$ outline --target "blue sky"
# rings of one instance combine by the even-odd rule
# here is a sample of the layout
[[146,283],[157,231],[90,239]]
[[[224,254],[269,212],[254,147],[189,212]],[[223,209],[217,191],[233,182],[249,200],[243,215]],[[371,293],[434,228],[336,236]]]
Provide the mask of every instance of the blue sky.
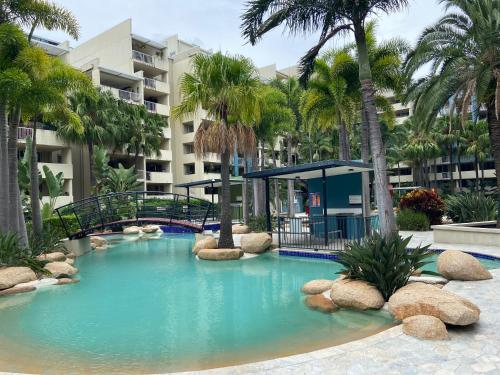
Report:
[[[316,35],[306,37],[302,36],[290,37],[279,29],[267,35],[255,46],[248,45],[242,38],[240,32],[240,17],[244,8],[245,0],[140,0],[56,0],[55,2],[71,10],[79,20],[81,27],[81,36],[78,42],[70,39],[72,47],[128,18],[133,19],[133,32],[159,41],[172,34],[178,34],[180,38],[197,44],[207,49],[220,50],[224,52],[239,53],[251,58],[258,67],[275,63],[281,68],[296,64],[299,59],[317,39]],[[396,14],[378,16],[380,40],[395,36],[402,37],[413,43],[424,28],[437,20],[443,13],[443,8],[437,0],[410,0],[410,7]],[[36,34],[60,41],[68,40],[68,37],[61,33],[38,30]],[[343,39],[332,42],[331,46],[344,44]]]

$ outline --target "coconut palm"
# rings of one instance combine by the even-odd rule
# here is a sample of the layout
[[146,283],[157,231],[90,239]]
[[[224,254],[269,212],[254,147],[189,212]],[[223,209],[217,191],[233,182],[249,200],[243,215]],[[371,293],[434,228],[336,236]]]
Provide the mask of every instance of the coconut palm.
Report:
[[255,136],[251,126],[255,121],[255,114],[259,112],[257,107],[258,99],[259,81],[254,67],[250,60],[243,57],[225,55],[219,52],[212,55],[198,54],[194,56],[192,62],[193,72],[184,74],[180,81],[181,103],[173,109],[173,115],[178,118],[194,113],[197,109],[202,108],[207,111],[211,121],[203,121],[197,129],[194,140],[195,154],[199,157],[208,153],[215,153],[220,155],[221,163],[221,224],[219,244],[219,248],[233,248],[229,179],[230,173],[230,159],[237,145],[239,151],[248,155],[253,154],[255,147]]
[[38,237],[42,232],[42,225],[39,196],[39,188],[37,148],[37,132],[38,124],[42,121],[60,121],[75,127],[76,131],[83,132],[82,124],[79,117],[69,108],[66,95],[73,90],[92,87],[88,76],[66,64],[57,58],[48,56],[41,48],[31,47],[22,51],[15,60],[22,71],[26,72],[30,80],[30,89],[24,90],[19,104],[24,117],[31,119],[33,123],[31,173],[31,187],[30,191],[32,214],[33,233]]
[[[416,47],[409,55],[406,64],[406,72],[410,78],[420,67],[430,65],[431,74],[414,82],[409,90],[407,99],[414,102],[415,115],[427,121],[437,116],[443,108],[448,108],[451,114],[461,114],[463,126],[468,119],[470,106],[474,100],[477,104],[473,110],[475,111],[482,106],[487,109],[487,120],[498,185],[500,187],[500,56],[498,52],[500,47],[500,3],[496,0],[442,0],[449,12],[436,23],[425,30],[420,37]],[[500,228],[500,218],[496,226]]]
[[[302,127],[302,115],[300,111],[300,102],[304,91],[296,78],[290,77],[285,80],[274,79],[270,82],[271,86],[275,87],[285,95],[287,103],[287,106],[291,111],[293,115],[293,119],[294,127],[290,126],[290,130],[286,136],[287,165],[290,166],[293,164],[293,153],[298,143],[298,136]],[[287,183],[287,190],[288,202],[293,202],[295,196],[294,181],[290,179]],[[295,208],[293,204],[288,204],[288,213],[292,218],[295,214]]]
[[362,100],[367,121],[369,125],[376,197],[378,205],[381,231],[383,235],[388,235],[396,231],[392,200],[389,193],[387,174],[387,166],[379,123],[374,98],[375,92],[373,83],[365,29],[367,17],[378,12],[383,12],[387,13],[398,10],[407,4],[407,0],[371,0],[357,1],[335,0],[328,1],[320,0],[293,0],[284,2],[279,0],[250,0],[242,18],[243,35],[253,44],[266,33],[284,23],[292,34],[320,31],[320,40],[301,60],[302,79],[305,80],[312,73],[314,60],[323,46],[332,38],[344,33],[353,32],[357,48],[359,68],[359,79],[361,84]]

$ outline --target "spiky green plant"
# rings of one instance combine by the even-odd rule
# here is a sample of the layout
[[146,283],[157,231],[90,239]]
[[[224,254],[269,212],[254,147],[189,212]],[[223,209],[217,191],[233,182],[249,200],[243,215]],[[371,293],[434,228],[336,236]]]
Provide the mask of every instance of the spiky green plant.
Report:
[[[409,252],[407,248],[412,237],[404,239],[398,235],[394,235],[387,237],[383,237],[376,233],[373,237],[369,238],[362,242],[349,244],[346,250],[336,252],[338,257],[335,261],[345,267],[339,273],[344,274],[347,278],[365,281],[375,286],[381,293],[386,301],[397,290],[407,284],[410,277],[415,270],[420,269],[430,262],[425,260],[433,255],[428,250],[429,246],[419,247]],[[427,271],[423,270],[422,273],[431,274],[437,274],[431,271]]]
[[453,195],[451,195],[445,199],[447,215],[456,223],[461,223],[485,221],[495,220],[497,213],[497,203],[494,197],[485,195],[485,194],[477,192],[470,193],[464,193]]

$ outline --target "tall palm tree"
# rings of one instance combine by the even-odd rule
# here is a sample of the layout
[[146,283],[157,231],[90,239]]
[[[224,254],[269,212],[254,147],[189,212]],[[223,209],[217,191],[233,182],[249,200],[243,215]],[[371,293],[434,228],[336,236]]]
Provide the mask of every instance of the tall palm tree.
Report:
[[83,125],[83,132],[79,131],[69,124],[62,122],[58,128],[58,135],[63,139],[68,141],[86,145],[89,153],[89,167],[91,184],[93,187],[96,181],[93,167],[94,157],[93,158],[95,145],[112,145],[112,139],[119,139],[115,133],[121,128],[117,122],[120,117],[117,101],[110,92],[94,90],[81,90],[71,93],[68,98],[69,104],[72,111],[78,115]]
[[18,67],[16,60],[20,53],[28,47],[27,39],[20,28],[11,24],[5,23],[0,25],[0,178],[2,182],[0,186],[0,232],[5,233],[9,231],[17,233],[23,243],[27,244],[26,228],[22,211],[20,195],[18,186],[17,165],[17,121],[13,121],[13,126],[9,130],[9,124],[12,117],[11,108],[15,107],[24,90],[28,88],[30,84],[29,76]]
[[30,88],[24,91],[20,103],[20,107],[24,116],[33,121],[31,173],[31,184],[30,195],[31,201],[33,233],[38,236],[42,234],[42,224],[39,195],[39,178],[37,148],[37,133],[38,123],[45,120],[52,122],[57,120],[66,123],[75,128],[77,132],[83,132],[82,124],[79,117],[68,107],[67,94],[72,91],[80,89],[88,89],[92,86],[90,79],[83,73],[66,64],[57,58],[48,56],[45,51],[37,47],[31,47],[22,51],[16,59],[19,66],[30,78]]
[[184,74],[180,81],[181,103],[173,109],[173,115],[178,118],[194,113],[198,108],[205,108],[212,121],[204,121],[198,128],[195,135],[195,152],[198,157],[208,153],[215,153],[220,155],[221,161],[221,226],[218,247],[223,248],[233,248],[232,227],[230,199],[230,159],[237,145],[238,149],[245,154],[253,154],[255,147],[255,135],[251,126],[255,121],[255,115],[258,111],[258,99],[259,81],[254,67],[250,60],[243,57],[225,55],[219,52],[212,55],[198,54],[194,56],[192,62],[193,72]]
[[[290,127],[290,131],[288,132],[286,137],[287,165],[289,166],[293,165],[293,154],[298,142],[298,135],[302,127],[302,115],[300,109],[301,98],[303,94],[303,90],[297,79],[293,77],[290,77],[285,80],[275,79],[270,82],[271,86],[275,87],[285,95],[287,102],[287,107],[292,111],[294,127]],[[288,180],[287,183],[288,213],[291,217],[295,215],[295,207],[293,203],[295,198],[294,180]]]
[[[462,125],[468,120],[470,105],[474,99],[477,103],[476,109],[484,106],[487,111],[487,120],[498,185],[500,187],[500,55],[498,51],[500,47],[500,3],[496,0],[441,0],[449,12],[436,23],[424,30],[415,48],[410,54],[406,62],[406,72],[410,78],[420,67],[430,65],[431,73],[427,76],[414,82],[410,88],[407,99],[414,102],[415,114],[426,121],[436,117],[443,108],[449,108],[452,115],[458,113],[462,116]],[[496,225],[500,229],[500,214]],[[499,211],[500,209],[500,193],[499,195]]]
[[369,126],[376,196],[378,205],[381,231],[383,235],[388,235],[396,231],[396,227],[391,197],[389,192],[387,174],[387,166],[379,123],[374,98],[375,92],[372,79],[372,74],[365,30],[365,26],[367,17],[380,11],[387,13],[398,10],[407,4],[407,0],[371,0],[357,1],[335,0],[328,1],[320,0],[293,0],[284,2],[279,0],[250,0],[242,18],[243,35],[253,44],[266,33],[284,23],[292,34],[320,31],[320,40],[301,60],[303,81],[312,73],[314,60],[323,46],[332,38],[343,33],[353,32],[357,48],[362,98],[365,115]]
[[[484,189],[483,182],[481,185],[479,173],[480,166],[486,159],[488,155],[489,143],[488,127],[486,121],[468,121],[463,130],[463,137],[465,141],[465,154],[472,157],[474,161],[474,167],[476,180],[475,187],[478,192],[480,188]],[[481,168],[483,172],[482,178],[484,181],[484,169]]]

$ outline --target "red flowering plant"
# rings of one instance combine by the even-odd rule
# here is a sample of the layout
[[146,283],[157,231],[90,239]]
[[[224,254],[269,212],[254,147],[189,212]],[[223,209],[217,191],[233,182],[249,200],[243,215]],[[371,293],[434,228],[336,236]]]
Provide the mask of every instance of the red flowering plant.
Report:
[[409,192],[402,197],[399,203],[398,209],[409,209],[415,211],[424,213],[428,218],[431,225],[437,225],[442,223],[442,217],[445,211],[445,205],[443,200],[434,190],[426,189],[416,189],[410,192]]

